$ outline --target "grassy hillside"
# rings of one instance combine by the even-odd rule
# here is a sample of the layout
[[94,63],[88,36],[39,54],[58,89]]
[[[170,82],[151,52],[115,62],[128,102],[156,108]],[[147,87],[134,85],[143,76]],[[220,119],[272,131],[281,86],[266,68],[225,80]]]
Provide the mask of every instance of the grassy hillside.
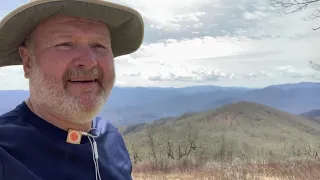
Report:
[[151,162],[157,164],[157,168],[165,169],[174,164],[180,168],[187,168],[191,166],[201,167],[208,166],[214,162],[229,162],[239,159],[243,162],[264,160],[275,161],[286,159],[301,159],[306,158],[317,159],[320,146],[320,124],[302,117],[283,112],[276,109],[254,103],[246,102],[240,102],[223,106],[214,110],[201,113],[194,113],[186,114],[177,118],[166,118],[155,121],[149,124],[139,124],[134,126],[130,126],[121,130],[123,134],[133,161],[136,165]]

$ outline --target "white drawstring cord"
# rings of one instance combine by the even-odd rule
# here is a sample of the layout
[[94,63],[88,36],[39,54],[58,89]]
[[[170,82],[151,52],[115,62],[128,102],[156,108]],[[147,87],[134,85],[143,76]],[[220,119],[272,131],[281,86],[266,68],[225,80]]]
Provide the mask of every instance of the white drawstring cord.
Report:
[[[98,157],[99,159],[97,144],[94,138],[99,136],[94,136],[86,132],[82,132],[82,134],[88,137],[91,147],[93,155],[93,161],[95,166],[95,170],[96,180],[101,180],[101,178],[99,168],[99,164]],[[88,132],[91,130],[92,130],[91,128]],[[92,137],[92,141],[91,139]]]

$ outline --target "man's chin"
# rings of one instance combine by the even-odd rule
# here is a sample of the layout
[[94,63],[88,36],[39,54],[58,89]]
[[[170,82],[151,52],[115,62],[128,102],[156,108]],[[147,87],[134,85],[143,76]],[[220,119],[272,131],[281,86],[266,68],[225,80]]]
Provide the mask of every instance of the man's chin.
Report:
[[79,111],[81,111],[80,114],[87,113],[91,114],[93,113],[97,113],[101,110],[105,103],[106,103],[107,99],[106,95],[102,93],[83,93],[80,95],[73,96],[70,94],[65,96],[67,96],[64,101],[67,101],[66,104],[70,104],[70,106],[74,106],[74,108],[70,108]]
[[106,102],[105,98],[104,98],[101,96],[83,96],[85,97],[81,97],[79,102],[81,107],[82,107],[84,111],[88,112],[93,111],[100,110],[105,103]]
[[97,116],[102,107],[103,106],[95,106],[91,104],[81,104],[81,106],[72,110],[72,108],[70,108],[67,112],[68,115],[69,113],[69,117],[67,114],[68,119],[75,123],[81,124],[90,122],[94,119],[93,118]]

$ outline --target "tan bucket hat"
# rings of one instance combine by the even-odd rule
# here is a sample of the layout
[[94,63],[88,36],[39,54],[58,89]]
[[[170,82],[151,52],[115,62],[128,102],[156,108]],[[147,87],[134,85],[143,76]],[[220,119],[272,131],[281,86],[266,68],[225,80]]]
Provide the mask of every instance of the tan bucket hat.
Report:
[[68,15],[97,20],[101,20],[109,25],[111,30],[112,45],[114,56],[115,57],[132,53],[136,51],[142,44],[144,33],[144,27],[143,20],[139,12],[131,8],[102,0],[33,0],[14,10],[6,16],[0,21],[0,66],[21,65],[22,63],[18,48],[24,41],[27,35],[43,20],[51,16],[58,14]]

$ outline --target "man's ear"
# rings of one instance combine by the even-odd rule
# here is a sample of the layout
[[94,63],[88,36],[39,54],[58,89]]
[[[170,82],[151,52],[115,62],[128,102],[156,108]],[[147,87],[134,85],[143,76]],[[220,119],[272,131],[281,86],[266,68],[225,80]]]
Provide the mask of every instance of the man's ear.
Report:
[[25,78],[29,78],[29,76],[31,69],[31,60],[29,50],[24,46],[20,46],[19,49],[19,53],[22,60],[22,63],[24,71],[24,76]]

